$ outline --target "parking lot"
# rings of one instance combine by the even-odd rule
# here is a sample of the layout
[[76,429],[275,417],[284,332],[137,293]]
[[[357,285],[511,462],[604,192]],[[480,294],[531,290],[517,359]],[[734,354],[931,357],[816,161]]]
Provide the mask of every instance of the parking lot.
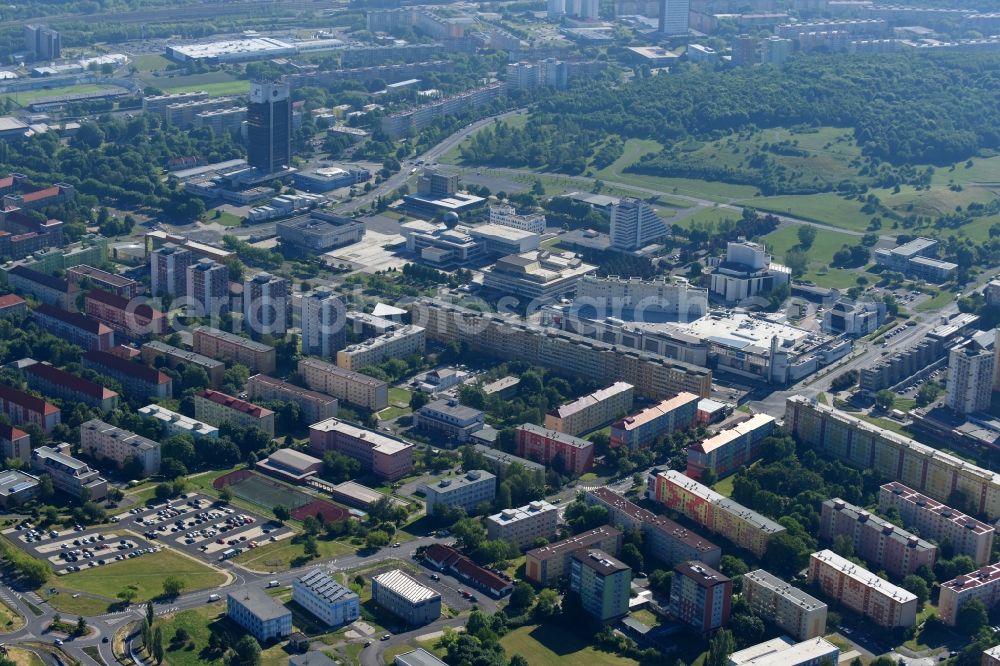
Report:
[[84,528],[81,524],[70,529],[43,531],[36,530],[30,523],[23,523],[19,526],[6,530],[5,534],[35,558],[49,561],[57,574],[65,574],[105,565],[117,561],[139,557],[156,552],[160,548],[121,530]]
[[239,507],[217,504],[212,498],[190,494],[166,503],[134,508],[115,517],[121,525],[150,539],[172,547],[209,562],[218,562],[234,556],[240,552],[291,537],[294,533],[290,528],[268,518]]

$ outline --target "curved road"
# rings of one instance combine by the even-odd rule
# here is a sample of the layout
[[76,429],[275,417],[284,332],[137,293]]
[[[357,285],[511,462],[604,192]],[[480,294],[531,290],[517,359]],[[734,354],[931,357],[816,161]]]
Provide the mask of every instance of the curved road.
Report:
[[[431,537],[421,537],[404,543],[398,548],[386,548],[366,555],[353,554],[330,560],[317,560],[305,566],[274,574],[251,571],[229,561],[219,567],[232,575],[234,580],[226,586],[188,593],[170,601],[154,603],[154,612],[161,615],[199,607],[209,603],[208,598],[211,594],[224,594],[226,588],[249,584],[263,584],[274,579],[282,586],[287,586],[307,569],[322,565],[333,571],[345,571],[389,559],[410,560],[417,548],[445,540]],[[0,596],[25,618],[26,625],[18,631],[0,634],[0,641],[13,644],[27,642],[54,643],[55,637],[44,630],[57,612],[32,591],[14,589],[15,583],[3,577],[0,581]],[[92,632],[88,637],[64,640],[63,651],[85,664],[98,664],[95,660],[83,651],[84,647],[97,647],[102,658],[108,666],[117,663],[112,651],[111,638],[125,623],[145,617],[145,604],[136,604],[126,610],[86,618]],[[374,638],[374,645],[364,651],[367,664],[378,664],[377,658],[385,648],[406,641],[411,637],[448,626],[462,625],[464,618],[447,618],[424,627],[417,631],[393,636],[392,640],[383,642]],[[43,612],[37,617],[26,604],[26,600]],[[495,606],[491,599],[480,599],[483,606]],[[72,621],[68,614],[63,614],[64,619]],[[105,637],[110,640],[106,643],[102,642]],[[374,661],[367,661],[369,654]],[[220,611],[224,605],[219,601]]]

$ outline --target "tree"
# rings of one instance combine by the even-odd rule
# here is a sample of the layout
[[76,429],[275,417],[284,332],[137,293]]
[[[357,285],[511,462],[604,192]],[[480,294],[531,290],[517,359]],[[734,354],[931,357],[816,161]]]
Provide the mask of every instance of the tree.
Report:
[[524,610],[531,606],[534,598],[534,590],[531,585],[524,581],[519,581],[515,586],[510,597],[510,607],[517,610]]
[[741,647],[746,647],[757,644],[764,637],[765,627],[762,619],[754,614],[740,613],[734,615],[731,620],[729,626],[736,642]]
[[146,620],[151,627],[154,623],[155,615],[154,609],[152,601],[146,603]]
[[922,577],[912,574],[905,577],[902,583],[902,587],[917,596],[918,604],[922,606],[929,598],[929,588],[927,583]]
[[707,468],[702,471],[700,482],[701,483],[706,486],[711,487],[717,482],[718,478],[716,473],[712,468]]
[[308,556],[314,558],[319,556],[319,552],[318,543],[315,535],[311,534],[307,534],[303,540],[304,553]]
[[559,597],[556,591],[550,588],[545,588],[538,593],[534,610],[535,616],[539,618],[546,618],[551,617],[559,611],[558,603]]
[[144,618],[140,627],[140,631],[143,645],[147,650],[151,651],[152,645],[152,630],[148,620]]
[[389,544],[390,540],[389,534],[383,530],[370,530],[365,539],[366,547],[370,549],[375,549],[383,547]]
[[519,654],[514,654],[510,659],[508,666],[530,666],[530,664],[526,658]]
[[261,646],[253,636],[245,635],[233,646],[233,652],[228,662],[232,666],[258,666],[262,660],[262,654]]
[[487,534],[485,527],[479,521],[472,518],[464,518],[454,523],[451,529],[452,534],[457,540],[460,548],[469,551],[475,551],[486,538]]
[[973,599],[966,602],[959,607],[956,616],[956,629],[963,634],[967,636],[974,636],[978,634],[980,630],[988,624],[988,616],[986,607],[980,599]]
[[86,619],[82,615],[79,616],[75,627],[73,633],[77,636],[82,636],[86,634],[88,630],[88,625]]
[[641,571],[644,567],[644,559],[642,554],[636,544],[628,543],[621,548],[621,560],[635,571]]
[[272,510],[274,515],[277,520],[283,522],[288,520],[292,517],[290,511],[287,506],[281,505],[275,505]]
[[793,277],[801,277],[806,271],[808,267],[808,256],[806,252],[799,248],[794,248],[787,251],[784,260],[785,265],[790,269]]
[[128,585],[115,596],[125,602],[126,605],[130,605],[137,595],[138,591],[134,585]]
[[414,391],[411,395],[409,405],[412,411],[416,411],[429,403],[430,399],[429,396],[421,391]]
[[232,502],[233,494],[229,487],[223,487],[219,492],[219,499],[223,502],[227,503]]
[[179,596],[186,584],[184,580],[177,576],[170,575],[165,578],[162,585],[163,589],[163,594],[165,597],[172,598]]
[[164,652],[162,630],[158,625],[153,631],[152,646],[151,650],[153,657],[158,664],[163,662],[164,656]]
[[804,250],[809,250],[812,246],[817,234],[815,227],[808,225],[800,225],[797,230],[797,235],[800,247]]
[[882,389],[875,395],[875,403],[881,410],[888,411],[894,407],[896,395],[890,390],[886,389]]
[[709,650],[704,663],[705,666],[726,666],[729,655],[736,651],[736,643],[732,633],[726,629],[722,629],[709,641]]

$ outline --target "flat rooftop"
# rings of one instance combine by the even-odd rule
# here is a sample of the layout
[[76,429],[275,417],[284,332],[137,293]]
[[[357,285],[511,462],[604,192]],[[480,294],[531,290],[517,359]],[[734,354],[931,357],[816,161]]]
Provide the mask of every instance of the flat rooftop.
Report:
[[877,576],[866,569],[844,558],[830,550],[826,549],[812,554],[810,557],[821,561],[828,565],[837,569],[861,585],[891,597],[901,604],[916,600],[916,596],[908,591],[889,582]]
[[634,390],[633,386],[625,382],[616,382],[610,386],[581,397],[569,403],[560,406],[549,413],[560,418],[566,418],[578,412],[593,406],[603,401],[618,395]]
[[277,602],[262,589],[253,585],[248,585],[228,593],[228,597],[233,599],[246,608],[254,615],[262,621],[274,620],[292,614],[287,608]]
[[310,431],[315,430],[321,432],[336,432],[351,438],[368,442],[374,450],[382,454],[391,455],[396,454],[407,449],[412,448],[413,444],[386,435],[379,432],[359,427],[335,418],[331,418],[310,426]]
[[730,428],[725,429],[699,443],[695,444],[692,448],[707,454],[735,441],[747,434],[776,423],[775,419],[767,414],[756,414]]
[[619,428],[628,431],[639,427],[692,402],[700,403],[698,396],[687,392],[682,392],[675,396],[664,400],[657,404],[642,410],[636,414],[627,417],[614,424],[614,428]]
[[421,584],[401,570],[397,569],[375,576],[372,580],[391,590],[411,603],[418,603],[440,597],[439,593]]

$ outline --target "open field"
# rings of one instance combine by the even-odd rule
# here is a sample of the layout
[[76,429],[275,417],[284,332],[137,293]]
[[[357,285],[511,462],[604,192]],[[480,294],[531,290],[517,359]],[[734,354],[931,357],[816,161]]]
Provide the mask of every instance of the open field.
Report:
[[519,654],[525,657],[531,666],[562,666],[572,662],[594,666],[633,666],[639,662],[595,649],[587,642],[585,634],[577,634],[555,625],[540,625],[524,626],[510,632],[500,640],[508,655]]
[[67,591],[96,594],[114,600],[117,593],[130,585],[137,586],[137,600],[144,601],[161,595],[163,580],[170,575],[180,577],[185,583],[184,592],[218,586],[226,580],[225,575],[188,557],[166,550],[151,554],[112,563],[59,577],[58,586]]
[[7,93],[0,95],[0,99],[7,98],[22,106],[26,106],[38,99],[53,96],[95,92],[112,89],[107,86],[92,84],[84,84],[82,85],[58,87],[12,93]]
[[161,55],[155,54],[145,54],[132,58],[132,64],[141,72],[146,72],[165,69],[171,65],[172,61]]
[[[305,554],[303,544],[294,542],[290,539],[284,539],[278,542],[266,544],[257,548],[246,550],[235,557],[234,561],[251,569],[259,571],[282,571],[308,563],[309,559]],[[317,543],[320,559],[329,559],[354,552],[357,548],[342,542],[324,539],[317,539]]]
[[[198,666],[222,664],[224,659],[207,651],[209,639],[213,629],[230,635],[234,642],[244,633],[233,623],[225,618],[225,604],[211,604],[201,608],[185,611],[157,619],[157,625],[162,628],[165,651],[165,664],[172,666]],[[261,663],[265,666],[277,666],[288,663],[289,655],[279,644],[263,650]],[[184,629],[188,637],[186,641],[177,641],[175,637],[179,629]]]
[[10,607],[6,603],[0,602],[0,632],[10,632],[19,629],[24,623],[23,618]]
[[[823,287],[848,288],[855,284],[856,278],[864,274],[863,268],[842,269],[828,267],[835,253],[844,245],[857,245],[860,238],[826,230],[822,230],[817,234],[811,247],[807,252],[809,263],[807,272],[803,275],[802,279]],[[784,255],[792,248],[798,245],[798,230],[801,225],[787,225],[761,238],[778,263],[782,263]]]
[[188,75],[184,76],[144,77],[144,83],[162,90],[167,93],[198,91],[202,90],[214,96],[233,95],[245,95],[249,93],[250,84],[249,80],[237,79],[224,72],[211,72],[209,73]]
[[13,661],[18,666],[44,666],[45,662],[37,655],[29,650],[13,647],[8,647],[7,657]]

